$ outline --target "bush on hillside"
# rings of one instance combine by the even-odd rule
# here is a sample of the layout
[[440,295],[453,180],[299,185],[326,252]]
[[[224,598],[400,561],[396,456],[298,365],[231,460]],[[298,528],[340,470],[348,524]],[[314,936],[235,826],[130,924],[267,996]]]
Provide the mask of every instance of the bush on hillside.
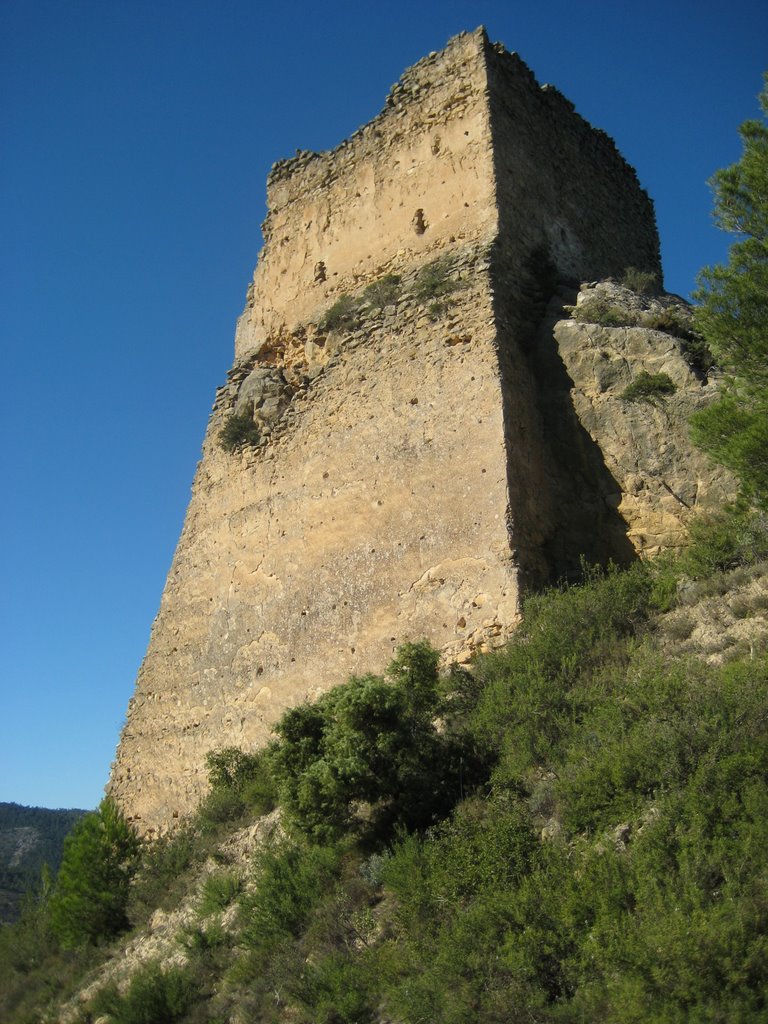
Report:
[[457,800],[463,763],[468,785],[472,780],[472,761],[454,737],[440,734],[434,723],[441,705],[438,653],[425,642],[403,645],[384,676],[352,677],[349,682],[331,691],[314,704],[304,704],[286,712],[275,728],[279,740],[270,756],[281,804],[291,819],[306,834],[325,841],[362,822],[357,812],[361,803],[371,808],[371,822],[389,830],[398,822],[408,827],[423,827]]
[[351,330],[359,325],[360,309],[359,300],[347,294],[342,294],[327,311],[321,320],[319,325],[322,330],[333,331],[342,331]]
[[158,962],[149,961],[135,972],[125,993],[121,995],[115,985],[107,986],[99,992],[92,1002],[92,1012],[100,1016],[107,1014],[112,1024],[170,1024],[183,1018],[200,995],[200,986],[188,969],[173,967],[163,968]]
[[401,294],[401,278],[393,274],[389,274],[367,286],[363,291],[362,300],[368,304],[370,308],[379,312],[387,306],[395,303]]
[[460,285],[459,281],[453,276],[453,268],[452,261],[449,256],[442,256],[422,267],[417,274],[413,286],[413,293],[415,298],[422,303],[443,298],[457,289]]

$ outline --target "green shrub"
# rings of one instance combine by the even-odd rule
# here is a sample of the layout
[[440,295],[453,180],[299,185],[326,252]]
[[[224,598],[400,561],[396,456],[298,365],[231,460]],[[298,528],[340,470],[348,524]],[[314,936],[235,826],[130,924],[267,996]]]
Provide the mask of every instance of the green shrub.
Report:
[[683,641],[689,638],[693,632],[696,624],[694,619],[690,614],[684,613],[678,613],[672,618],[667,619],[664,624],[664,628],[667,635],[678,642]]
[[[678,554],[665,554],[656,558],[649,566],[652,582],[650,606],[659,611],[668,611],[679,604],[694,604],[708,596],[721,595],[727,591],[732,582],[729,577],[723,575],[741,567],[752,566],[768,558],[768,517],[741,502],[711,515],[701,514],[690,520],[687,546]],[[683,581],[687,581],[683,592],[679,588]]]
[[125,994],[120,996],[115,985],[108,986],[101,990],[92,1002],[92,1012],[99,1015],[109,1014],[112,1024],[169,1024],[182,1018],[201,995],[200,986],[194,978],[191,971],[179,968],[163,969],[157,962],[149,962],[135,973]]
[[252,409],[246,408],[242,412],[230,414],[219,434],[219,444],[226,452],[233,453],[245,447],[258,445],[261,435],[258,427],[253,419]]
[[169,910],[184,888],[186,872],[198,858],[195,833],[188,827],[157,839],[143,848],[140,866],[132,882],[128,903],[128,915],[132,926],[143,924],[157,908]]
[[693,578],[706,578],[718,572],[730,571],[741,566],[752,565],[768,557],[768,517],[744,505],[734,505],[712,515],[701,515],[692,520],[689,527],[689,544],[680,557],[680,573]]
[[635,267],[628,267],[625,271],[620,283],[625,287],[639,295],[653,295],[658,293],[659,289],[659,280],[657,272],[643,271]]
[[688,364],[702,374],[707,374],[714,366],[714,358],[704,338],[694,329],[692,316],[678,306],[671,306],[659,311],[650,311],[641,315],[640,322],[642,326],[652,330],[657,330],[677,338],[683,342],[682,353]]
[[210,751],[206,754],[205,761],[209,782],[212,788],[226,788],[239,789],[257,772],[260,759],[258,754],[254,755],[247,754],[239,748],[232,746]]
[[459,282],[452,276],[453,267],[451,258],[447,256],[442,256],[421,268],[415,278],[413,286],[413,294],[417,301],[424,303],[448,295],[460,286]]
[[383,308],[396,302],[401,292],[401,280],[399,276],[390,274],[368,285],[363,292],[362,301],[368,303],[371,308],[380,312]]
[[455,735],[439,732],[434,723],[441,703],[438,666],[440,655],[425,642],[403,645],[384,676],[355,677],[321,697],[315,704],[304,704],[287,711],[274,729],[279,738],[271,759],[282,806],[291,822],[314,839],[324,841],[335,838],[351,826],[386,831],[398,824],[423,828],[457,800],[462,784],[473,785],[474,762],[470,751],[464,751]]
[[198,907],[198,913],[202,918],[223,910],[232,903],[239,894],[242,888],[242,880],[237,872],[223,872],[206,877],[204,882]]
[[595,324],[608,327],[616,327],[635,326],[638,321],[638,316],[634,311],[614,305],[605,294],[594,294],[573,308],[572,317],[579,322]]
[[693,342],[697,339],[701,340],[692,329],[692,320],[676,307],[668,307],[658,311],[651,311],[641,315],[640,322],[643,327],[662,332],[686,341]]
[[624,401],[631,402],[644,401],[652,403],[655,399],[660,398],[675,392],[677,387],[667,373],[650,374],[646,371],[641,371],[634,380],[625,388],[619,397]]
[[358,326],[360,319],[360,305],[359,300],[347,294],[342,294],[327,311],[321,320],[319,325],[322,330],[333,331],[351,330]]
[[203,821],[212,824],[235,820],[247,812],[259,815],[268,813],[275,805],[277,793],[272,773],[270,747],[250,755],[235,746],[209,752],[205,757],[211,791],[201,805],[198,813]]
[[235,747],[229,747],[216,751],[211,751],[206,756],[206,765],[210,784],[213,789],[228,789],[240,793],[249,808],[257,813],[266,813],[275,806],[276,789],[271,766],[271,746],[254,753],[247,753]]
[[218,918],[214,918],[203,926],[187,926],[179,933],[178,941],[182,948],[199,960],[208,960],[228,946],[229,937]]
[[313,1024],[370,1024],[381,1019],[377,1012],[378,1000],[375,986],[364,963],[360,959],[351,957],[347,951],[337,951],[312,961],[292,981],[291,988],[293,997],[302,1008],[310,1012]]
[[314,846],[301,839],[287,838],[260,849],[255,858],[256,885],[254,891],[241,897],[242,942],[246,948],[268,954],[275,943],[286,938],[297,938],[305,928],[313,909],[324,896],[330,883],[338,877],[341,861],[341,850],[332,846]]
[[199,825],[204,831],[216,831],[220,826],[241,821],[247,813],[247,806],[241,790],[219,788],[209,792],[198,807],[196,818]]
[[486,891],[507,889],[528,870],[529,863],[537,844],[529,813],[522,801],[511,799],[505,794],[493,799],[470,798],[459,804],[450,819],[430,831],[426,850],[430,864],[431,887],[438,902],[458,904],[470,897]]

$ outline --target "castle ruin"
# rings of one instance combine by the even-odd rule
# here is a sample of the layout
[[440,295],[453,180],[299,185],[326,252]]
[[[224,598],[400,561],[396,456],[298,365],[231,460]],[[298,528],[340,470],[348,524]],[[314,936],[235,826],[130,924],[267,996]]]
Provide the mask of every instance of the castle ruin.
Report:
[[[204,754],[220,746],[259,747],[284,709],[358,673],[381,670],[402,641],[426,637],[450,659],[462,661],[507,637],[519,618],[521,593],[576,569],[581,558],[622,561],[673,541],[693,503],[664,477],[667,493],[647,482],[662,470],[645,467],[639,445],[657,449],[669,423],[638,441],[650,421],[604,431],[600,388],[578,408],[576,370],[589,350],[590,382],[606,361],[595,338],[558,343],[550,311],[582,282],[620,276],[628,266],[660,274],[659,247],[651,202],[607,135],[589,126],[556,89],[538,84],[526,64],[479,31],[458,36],[408,70],[387,98],[384,111],[330,153],[303,153],[275,165],[269,176],[264,244],[236,333],[234,366],[216,397],[185,522],[127,717],[108,789],[144,834],[155,834],[193,810],[205,788]],[[692,393],[700,387],[670,347],[638,338],[623,341],[640,361],[678,358],[680,379]],[[253,422],[258,440],[229,452],[220,446],[221,431],[234,414]],[[701,494],[703,473],[683,459]]]

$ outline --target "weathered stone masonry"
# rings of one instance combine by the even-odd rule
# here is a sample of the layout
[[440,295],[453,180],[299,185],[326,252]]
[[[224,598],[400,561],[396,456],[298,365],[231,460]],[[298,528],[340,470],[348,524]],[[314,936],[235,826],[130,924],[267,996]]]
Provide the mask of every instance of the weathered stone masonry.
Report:
[[[426,636],[450,658],[465,659],[476,649],[500,642],[516,624],[521,588],[568,570],[581,554],[621,557],[678,533],[686,510],[678,504],[659,518],[633,447],[632,518],[622,516],[624,447],[603,458],[600,438],[611,418],[586,384],[581,392],[593,413],[576,414],[569,373],[585,363],[570,355],[567,371],[545,315],[577,281],[619,274],[629,265],[659,271],[658,243],[650,201],[608,138],[584,122],[557,90],[539,87],[528,68],[479,31],[459,36],[406,72],[379,115],[331,153],[303,153],[270,172],[263,247],[236,334],[235,365],[216,396],[189,508],[111,774],[110,790],[145,834],[160,830],[193,809],[205,787],[204,755],[212,747],[261,745],[282,710],[358,672],[381,670],[402,641]],[[370,305],[344,330],[323,329],[322,316],[342,294],[356,295],[388,274],[400,278],[398,299],[380,310]],[[261,443],[232,456],[217,441],[229,414],[247,409],[261,427]],[[421,270],[440,259],[454,290],[435,303],[420,293]],[[692,391],[700,389],[675,350],[667,358]]]

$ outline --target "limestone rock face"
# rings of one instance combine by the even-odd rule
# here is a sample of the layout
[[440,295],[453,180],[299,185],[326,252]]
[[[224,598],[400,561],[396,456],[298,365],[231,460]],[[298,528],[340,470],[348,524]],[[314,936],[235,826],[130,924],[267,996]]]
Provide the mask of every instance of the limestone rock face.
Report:
[[[402,641],[427,637],[450,659],[466,660],[477,650],[498,644],[516,627],[521,592],[577,568],[580,558],[625,560],[679,541],[692,508],[728,487],[686,445],[683,417],[707,392],[672,338],[645,330],[605,329],[564,319],[575,281],[621,274],[628,265],[659,274],[658,244],[651,203],[609,139],[582,120],[557,90],[539,87],[526,65],[478,32],[461,35],[405,73],[379,116],[331,153],[304,153],[273,168],[269,178],[265,242],[237,329],[234,366],[216,396],[185,522],[128,714],[108,788],[145,835],[164,830],[193,809],[205,789],[205,752],[232,744],[249,750],[265,743],[282,711],[357,673],[381,670]],[[664,368],[679,388],[662,406],[628,407],[618,395],[638,367]],[[229,454],[218,440],[231,415],[253,417],[259,439]]]
[[[690,315],[684,305],[674,300],[643,300],[613,283],[584,288],[578,298],[588,301],[599,294],[640,322],[634,326],[612,327],[569,319],[556,321],[553,330],[558,355],[570,380],[569,399],[575,418],[597,446],[616,489],[602,494],[604,503],[618,511],[634,550],[642,556],[653,556],[663,549],[678,547],[685,539],[685,523],[694,510],[716,509],[734,495],[736,483],[726,469],[714,465],[689,443],[687,423],[692,413],[714,397],[717,382],[710,382],[693,366],[679,337],[641,324],[662,321],[661,312],[672,309],[672,322],[677,319],[683,332]],[[671,392],[630,400],[623,394],[643,375],[667,378]]]

